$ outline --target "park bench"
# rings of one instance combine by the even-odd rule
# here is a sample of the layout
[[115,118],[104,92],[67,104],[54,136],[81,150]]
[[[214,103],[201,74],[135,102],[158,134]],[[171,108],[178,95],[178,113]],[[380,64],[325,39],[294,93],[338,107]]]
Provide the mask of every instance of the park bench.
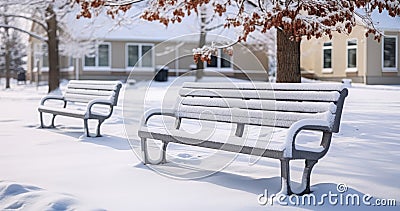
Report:
[[[289,194],[294,194],[290,185],[290,170],[289,161],[297,159],[306,160],[301,183],[301,191],[296,194],[310,193],[310,179],[312,168],[327,152],[331,143],[332,133],[337,133],[339,129],[343,105],[348,91],[339,84],[329,83],[325,84],[319,83],[296,84],[243,83],[228,84],[222,83],[184,83],[179,93],[178,103],[174,109],[160,109],[154,108],[145,112],[138,134],[141,139],[141,149],[144,164],[158,164],[165,163],[167,146],[171,142],[226,151],[279,159],[281,166],[281,192]],[[210,136],[194,136],[179,129],[186,119],[192,119],[189,121],[224,122],[234,127],[227,140],[204,138]],[[246,145],[243,135],[246,128],[251,127],[270,127],[286,131],[286,137],[282,140],[271,140],[276,144],[266,144]],[[321,133],[317,148],[300,147],[296,145],[296,137],[302,130],[309,130]],[[171,129],[165,130],[155,129],[148,125],[150,118],[155,115],[165,115],[175,118],[175,124]],[[148,139],[161,140],[161,157],[156,161],[150,159],[148,152]]]
[[[97,137],[101,136],[100,131],[100,127],[103,122],[113,114],[113,106],[117,105],[119,93],[122,85],[119,81],[97,81],[71,80],[68,84],[63,96],[55,96],[49,95],[42,98],[39,108],[41,128],[55,128],[54,120],[57,115],[70,117],[79,118],[84,120],[84,126],[87,136],[90,137],[88,123],[88,119],[93,119],[98,120],[97,133]],[[43,120],[43,113],[48,113],[53,115],[50,126],[45,126]],[[46,103],[48,101],[52,101],[54,100],[61,101],[63,105],[59,105]],[[104,106],[107,108],[94,108]]]

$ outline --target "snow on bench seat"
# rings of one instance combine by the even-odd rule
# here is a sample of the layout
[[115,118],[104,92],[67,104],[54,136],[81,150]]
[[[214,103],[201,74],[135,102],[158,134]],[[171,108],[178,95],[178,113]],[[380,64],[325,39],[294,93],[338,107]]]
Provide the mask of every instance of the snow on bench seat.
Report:
[[[297,84],[241,83],[184,83],[180,91],[175,109],[169,110],[155,109],[145,112],[142,123],[142,128],[137,132],[141,140],[145,164],[158,164],[166,162],[166,152],[168,143],[174,143],[267,157],[279,159],[281,163],[282,190],[289,194],[293,193],[290,187],[289,166],[289,161],[295,159],[305,159],[305,165],[302,184],[304,188],[303,193],[310,193],[309,183],[311,171],[316,162],[326,154],[330,145],[332,133],[338,133],[344,101],[348,91],[339,84],[327,83]],[[201,127],[199,132],[183,131],[180,126],[188,120],[192,121],[223,123],[232,126],[229,130],[221,131],[216,128]],[[162,151],[161,158],[155,163],[148,157],[147,146],[147,139],[153,139],[162,141]],[[170,127],[155,127],[148,123],[151,117],[156,115],[166,115],[176,119],[174,128]],[[302,131],[319,131],[321,136],[313,141],[312,148],[307,144],[302,144],[301,137]],[[268,128],[274,128],[257,134],[248,136],[251,127]],[[284,130],[284,135],[264,135],[278,128]]]
[[[48,113],[53,115],[51,125],[46,127],[55,128],[54,120],[57,115],[65,116],[83,119],[87,136],[89,136],[88,119],[98,119],[97,136],[100,136],[100,127],[104,120],[110,117],[113,111],[113,106],[117,105],[119,93],[122,85],[119,81],[101,81],[73,80],[68,83],[67,88],[63,96],[46,96],[42,99],[39,108],[41,127],[45,128],[43,120],[43,113]],[[45,101],[53,101],[55,100],[60,101],[64,103],[63,107],[52,105],[48,105]],[[99,105],[105,106],[108,108],[103,112],[102,110],[94,107],[99,107]],[[83,106],[73,106],[76,104],[80,104]]]

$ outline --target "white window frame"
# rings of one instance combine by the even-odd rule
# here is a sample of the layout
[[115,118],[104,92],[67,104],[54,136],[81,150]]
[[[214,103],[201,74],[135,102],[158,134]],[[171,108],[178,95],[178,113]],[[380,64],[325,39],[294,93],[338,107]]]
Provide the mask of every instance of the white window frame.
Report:
[[[96,47],[96,54],[94,58],[95,58],[95,66],[87,66],[85,62],[85,55],[83,58],[83,66],[85,71],[90,70],[95,70],[93,71],[100,70],[105,70],[109,71],[111,70],[112,56],[112,47],[111,42],[105,42],[98,44]],[[108,45],[109,49],[108,56],[109,63],[108,66],[99,66],[99,46],[101,45]]]
[[[333,71],[333,42],[331,41],[325,41],[327,42],[323,42],[322,51],[322,73],[332,73]],[[331,67],[329,68],[324,68],[324,61],[325,63],[324,55],[324,51],[327,50],[331,50]],[[331,43],[331,45],[329,46],[325,46],[324,44],[326,43]]]
[[233,62],[232,64],[233,56],[229,56],[230,67],[221,67],[222,51],[223,51],[222,49],[218,49],[217,62],[217,67],[208,67],[208,63],[206,62],[204,62],[204,67],[206,67],[208,69],[214,69],[231,70],[233,67]]
[[[33,47],[34,53],[34,63],[33,72],[37,72],[36,60],[38,59],[40,62],[40,71],[43,72],[48,72],[49,70],[49,66],[46,66],[45,67],[43,66],[44,62],[44,55],[48,53],[48,51],[46,52],[43,51],[45,45],[46,47],[47,45],[47,43],[34,43]],[[49,65],[49,61],[48,60],[47,64]],[[48,59],[48,56],[47,57]]]
[[[357,72],[358,70],[358,40],[355,38],[350,39],[346,40],[346,68],[345,72]],[[356,67],[352,68],[347,67],[349,66],[348,55],[349,57],[348,53],[350,49],[355,49],[356,51]],[[348,45],[349,41],[356,41],[356,45],[354,45],[350,46]]]
[[75,61],[73,57],[71,56],[69,56],[68,59],[68,71],[74,71],[74,65],[75,67],[74,63]]
[[[399,53],[398,46],[398,36],[394,35],[384,35],[384,37],[382,41],[381,52],[381,60],[382,72],[397,72],[398,64],[398,59],[399,55],[396,55]],[[384,38],[395,38],[395,50],[396,54],[395,59],[395,67],[384,67]]]
[[[154,44],[152,43],[126,43],[125,46],[125,67],[130,70],[136,66],[133,66],[129,66],[129,62],[128,47],[131,46],[138,46],[138,64],[137,62],[136,68],[142,70],[154,71],[155,63],[155,59]],[[142,53],[142,47],[144,46],[151,46],[152,60],[152,66],[150,67],[142,67],[142,61],[141,57]]]

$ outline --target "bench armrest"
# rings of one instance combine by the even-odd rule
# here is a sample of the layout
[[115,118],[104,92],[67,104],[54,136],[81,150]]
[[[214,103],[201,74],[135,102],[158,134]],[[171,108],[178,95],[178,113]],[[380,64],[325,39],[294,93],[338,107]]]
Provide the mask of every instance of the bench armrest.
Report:
[[284,157],[290,158],[292,157],[292,153],[295,149],[295,140],[298,133],[302,130],[313,130],[325,132],[331,132],[332,130],[328,121],[319,119],[303,119],[294,123],[288,130],[285,142],[285,146]]
[[64,101],[64,108],[66,104],[66,101],[65,101],[63,96],[53,95],[48,95],[44,97],[41,100],[40,105],[44,105],[45,101],[50,100],[59,100]]
[[148,121],[152,116],[157,115],[163,115],[168,116],[175,117],[175,109],[166,109],[158,108],[154,108],[146,111],[145,112],[141,121],[141,125],[144,126],[146,126]]
[[113,109],[113,102],[111,100],[101,99],[95,99],[91,101],[90,101],[87,106],[87,110],[86,114],[87,114],[89,118],[92,114],[92,108],[95,104],[108,105],[110,106],[110,111],[108,115],[107,114],[107,118],[111,116]]

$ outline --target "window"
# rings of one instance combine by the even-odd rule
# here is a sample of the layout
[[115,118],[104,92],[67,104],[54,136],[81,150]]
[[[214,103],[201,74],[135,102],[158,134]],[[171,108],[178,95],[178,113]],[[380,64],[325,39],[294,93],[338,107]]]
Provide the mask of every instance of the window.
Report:
[[93,56],[85,56],[85,60],[84,62],[85,66],[89,66],[93,67],[96,66],[96,58],[93,54]]
[[211,56],[211,60],[210,63],[207,63],[207,67],[220,68],[230,68],[232,67],[231,62],[231,57],[227,54],[222,51],[224,50],[218,49],[218,57],[216,56]]
[[74,65],[74,58],[73,57],[69,57],[68,60],[69,65],[68,63],[69,67],[73,67]]
[[397,71],[397,63],[398,65],[397,56],[398,58],[397,51],[398,53],[397,44],[397,37],[395,36],[385,36],[383,39],[382,47],[383,45],[382,54],[382,69],[385,71]]
[[48,49],[47,44],[45,43],[36,43],[33,45],[34,59],[34,67],[36,68],[38,64],[35,62],[40,61],[41,68],[44,68],[40,70],[43,71],[47,71],[49,66]]
[[357,41],[356,39],[352,39],[347,41],[347,70],[345,71],[356,71],[357,65]]
[[48,68],[49,66],[48,50],[47,44],[42,44],[41,55],[42,53],[42,67],[44,67]]
[[321,72],[332,72],[332,42],[325,42],[323,45],[323,71]]
[[109,66],[110,61],[109,63],[110,58],[109,57],[110,47],[109,45],[101,44],[103,45],[99,45],[98,50],[98,66],[102,67],[106,67]]
[[85,56],[84,61],[84,66],[89,67],[110,67],[111,53],[111,44],[107,43],[102,44],[98,45],[97,49],[97,53],[98,54],[94,55]]
[[132,45],[128,45],[128,65],[126,66],[131,67],[132,67],[138,62],[139,58],[139,47],[137,46]]
[[136,67],[149,68],[150,68],[154,67],[153,48],[153,44],[127,44],[126,48],[127,60],[127,67],[134,67],[136,64]]

